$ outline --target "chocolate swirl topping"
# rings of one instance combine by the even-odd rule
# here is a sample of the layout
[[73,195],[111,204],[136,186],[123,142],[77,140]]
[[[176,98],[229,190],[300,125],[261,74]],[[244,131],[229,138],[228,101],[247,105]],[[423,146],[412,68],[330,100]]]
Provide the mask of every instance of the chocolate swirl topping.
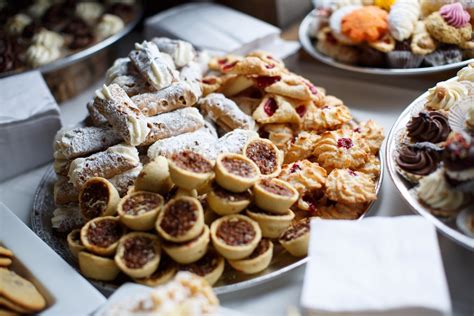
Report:
[[474,167],[474,139],[466,135],[466,136],[460,133],[455,133],[450,136],[447,142],[445,149],[443,153],[443,161],[447,169],[454,171],[460,171],[468,169]]
[[417,148],[413,146],[403,146],[399,151],[398,155],[396,159],[397,165],[403,170],[411,173],[417,175],[424,176],[430,174],[436,170],[441,159],[440,154],[432,149],[426,148]]
[[432,111],[430,112],[420,112],[418,116],[414,116],[407,125],[407,129],[408,135],[413,141],[421,142],[425,141],[427,142],[438,143],[446,140],[451,130],[449,126],[447,117],[440,113],[441,112]]

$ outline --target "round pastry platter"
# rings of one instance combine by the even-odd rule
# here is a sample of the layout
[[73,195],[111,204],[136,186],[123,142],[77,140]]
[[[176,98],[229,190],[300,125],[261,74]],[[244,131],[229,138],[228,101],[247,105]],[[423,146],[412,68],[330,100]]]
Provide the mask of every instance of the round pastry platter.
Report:
[[[33,208],[31,215],[31,226],[34,232],[65,260],[72,266],[78,270],[77,260],[73,257],[68,248],[65,235],[55,232],[52,227],[51,220],[55,208],[53,188],[57,178],[51,165],[44,175],[38,187],[34,197]],[[261,284],[279,277],[292,270],[304,264],[308,261],[308,257],[302,258],[294,257],[290,255],[279,245],[275,243],[273,258],[270,265],[267,269],[260,273],[252,275],[245,275],[227,267],[214,289],[217,294],[230,293]],[[111,295],[122,283],[128,280],[120,277],[115,282],[90,281],[105,295]],[[378,195],[382,183],[384,171],[384,162],[381,152],[379,156],[381,162],[380,167],[380,176],[376,185],[376,194]],[[367,215],[370,211],[375,201],[372,201],[369,205],[366,211],[361,218]]]
[[309,33],[310,29],[313,24],[312,22],[316,15],[313,9],[303,20],[299,28],[299,39],[304,50],[314,58],[330,66],[350,71],[361,73],[379,75],[397,76],[416,75],[431,74],[459,68],[465,66],[474,61],[474,59],[465,60],[460,62],[439,66],[402,69],[374,68],[351,65],[339,62],[323,54],[316,49],[313,42],[314,40],[310,38]]
[[[426,206],[422,204],[411,190],[414,186],[407,181],[397,172],[396,163],[396,152],[398,147],[399,137],[415,110],[420,108],[425,102],[429,92],[425,92],[411,103],[402,113],[397,120],[390,131],[386,141],[385,156],[389,174],[395,185],[403,197],[409,204],[414,211],[425,218],[436,226],[439,231],[451,239],[470,250],[474,250],[474,235],[469,236],[463,229],[463,225],[460,225],[460,222],[468,210],[461,212],[457,217],[446,219],[439,218],[433,215]],[[454,81],[458,79],[456,77],[447,81]]]

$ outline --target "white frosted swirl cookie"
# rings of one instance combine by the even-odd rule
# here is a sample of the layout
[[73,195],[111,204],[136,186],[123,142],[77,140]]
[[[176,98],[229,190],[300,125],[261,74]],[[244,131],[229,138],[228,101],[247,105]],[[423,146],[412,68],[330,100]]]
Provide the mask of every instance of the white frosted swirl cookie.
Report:
[[104,9],[102,5],[103,4],[101,4],[97,2],[81,2],[76,5],[75,14],[82,19],[87,23],[90,24],[94,24],[102,14]]
[[58,33],[44,29],[42,29],[39,33],[35,34],[32,40],[34,44],[42,45],[48,48],[54,49],[52,48],[54,48],[58,49],[62,47],[64,43],[64,39],[62,35]]
[[35,44],[30,46],[27,50],[25,55],[25,59],[28,64],[33,67],[37,67],[51,62],[55,60],[60,57],[60,53],[58,49],[54,48],[49,48],[39,44]]
[[458,71],[457,75],[458,77],[458,81],[467,81],[474,82],[474,64],[469,64],[469,65],[465,67]]
[[409,38],[413,33],[415,29],[416,24],[420,15],[420,5],[418,0],[397,0],[391,8],[388,18],[389,30],[393,37],[397,40],[402,41]]
[[347,204],[359,203],[363,203],[375,200],[376,198],[374,181],[366,174],[348,169],[334,169],[327,177],[325,193],[330,200]]
[[122,29],[124,28],[124,24],[123,20],[119,17],[115,15],[109,14],[104,14],[100,19],[95,29],[95,33],[99,39],[103,39],[108,37],[117,33]]
[[429,89],[428,93],[427,101],[425,106],[430,109],[437,110],[445,110],[449,111],[455,104],[462,100],[469,95],[469,88],[470,82],[446,81],[438,83],[435,87]]
[[349,109],[343,105],[337,106],[323,106],[322,108],[310,107],[308,111],[305,115],[303,121],[303,129],[307,129],[311,130],[320,131],[337,129],[352,119]]
[[322,188],[326,182],[327,173],[325,169],[321,167],[316,163],[311,162],[307,159],[288,164],[283,166],[282,171],[278,178],[287,182],[295,188],[300,194],[301,197],[308,191],[316,190]]
[[17,35],[21,34],[26,26],[30,24],[32,20],[28,15],[19,13],[13,16],[7,21],[6,28],[7,32],[12,35]]

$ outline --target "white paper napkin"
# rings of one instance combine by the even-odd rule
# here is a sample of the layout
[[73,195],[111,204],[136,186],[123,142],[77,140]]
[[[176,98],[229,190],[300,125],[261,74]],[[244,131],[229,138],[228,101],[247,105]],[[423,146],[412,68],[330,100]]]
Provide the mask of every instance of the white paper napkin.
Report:
[[301,301],[302,307],[308,311],[318,315],[408,315],[412,316],[423,315],[449,315],[451,310],[449,294],[435,230],[431,224],[420,216],[404,216],[395,218],[373,217],[358,221],[330,220],[313,220],[311,224],[311,234],[309,254],[310,258],[306,271]]

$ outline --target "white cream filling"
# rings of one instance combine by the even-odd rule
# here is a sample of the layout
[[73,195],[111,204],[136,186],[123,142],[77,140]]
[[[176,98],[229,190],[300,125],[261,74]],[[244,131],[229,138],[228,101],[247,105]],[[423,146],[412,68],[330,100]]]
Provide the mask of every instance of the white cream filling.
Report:
[[150,128],[149,128],[146,120],[141,120],[134,116],[128,116],[127,119],[127,127],[130,137],[129,141],[131,145],[136,146],[140,145],[142,143],[146,140],[146,138],[150,131]]

